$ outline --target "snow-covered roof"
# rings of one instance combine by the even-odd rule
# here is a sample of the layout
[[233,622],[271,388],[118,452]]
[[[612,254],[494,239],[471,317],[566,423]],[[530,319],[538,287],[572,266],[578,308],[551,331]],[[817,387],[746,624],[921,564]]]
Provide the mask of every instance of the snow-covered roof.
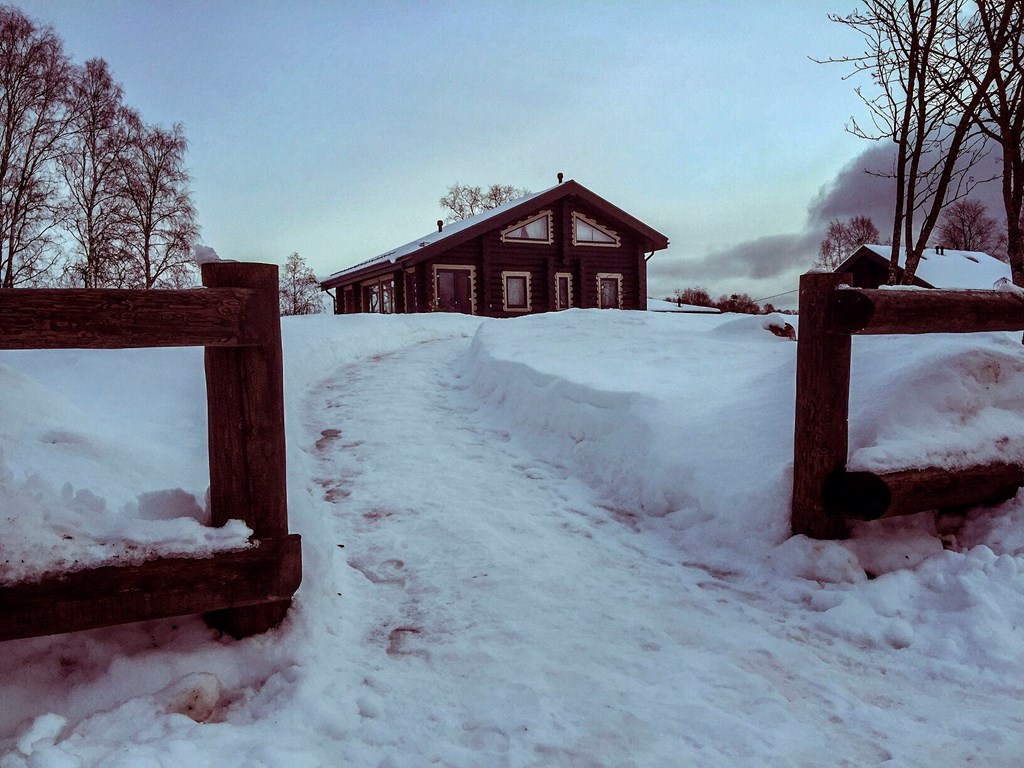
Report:
[[[916,277],[930,287],[946,289],[991,289],[998,280],[1011,277],[1009,265],[984,252],[946,249],[926,248],[916,271]],[[865,244],[863,248],[887,261],[890,257],[891,247],[887,245]],[[859,254],[860,249],[835,271],[842,271],[847,264]],[[905,266],[906,252],[901,255],[899,264],[901,268]]]
[[425,259],[459,245],[491,229],[548,205],[552,205],[561,198],[570,195],[582,196],[588,203],[622,225],[632,228],[642,239],[645,250],[656,251],[668,247],[667,237],[586,188],[574,180],[570,179],[538,192],[529,194],[463,220],[446,224],[441,232],[435,230],[392,250],[332,274],[320,282],[323,289],[337,286],[348,281],[356,281],[362,277],[385,272],[394,264],[402,259],[406,264]]
[[337,278],[364,268],[380,264],[391,263],[424,247],[440,242],[484,221],[503,214],[507,211],[542,195],[555,187],[549,188],[520,197],[462,220],[446,223],[440,233],[436,230],[396,248],[330,275],[328,279]]
[[658,312],[689,313],[716,314],[721,314],[719,308],[686,304],[677,304],[676,302],[649,298],[647,301],[647,311]]

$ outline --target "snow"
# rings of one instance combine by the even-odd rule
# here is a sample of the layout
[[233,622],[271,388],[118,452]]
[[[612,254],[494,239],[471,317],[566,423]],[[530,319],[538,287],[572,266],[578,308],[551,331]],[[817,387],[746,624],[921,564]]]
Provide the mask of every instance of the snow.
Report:
[[[282,628],[242,641],[219,638],[195,616],[4,643],[0,669],[0,768],[111,766],[677,766],[965,765],[1018,766],[1024,736],[1024,494],[995,508],[971,510],[952,550],[943,550],[928,514],[858,525],[850,542],[819,542],[788,535],[796,345],[765,330],[766,317],[573,310],[503,321],[451,315],[305,317],[284,320],[290,528],[303,536],[304,581]],[[92,537],[109,547],[221,546],[198,540],[206,479],[201,350],[0,354],[3,549],[37,536],[26,571],[42,572],[68,559],[62,534]],[[851,461],[874,468],[1021,458],[1024,369],[1019,334],[855,338],[851,400]]]
[[[935,248],[925,248],[915,276],[934,288],[951,289],[992,289],[998,280],[1010,278],[1010,266],[983,252],[942,249],[941,253]],[[868,244],[864,246],[887,261],[891,254],[891,246]],[[900,267],[905,266],[906,252],[900,256]]]
[[329,275],[328,279],[337,278],[372,265],[394,263],[400,258],[415,252],[420,248],[434,244],[477,224],[503,214],[511,209],[519,206],[550,191],[554,186],[540,191],[525,195],[461,220],[445,223],[441,231],[434,230],[416,239],[394,249]]
[[716,308],[696,305],[684,304],[677,304],[676,302],[649,298],[647,301],[647,307],[648,311],[657,312],[695,313],[717,314],[721,312]]

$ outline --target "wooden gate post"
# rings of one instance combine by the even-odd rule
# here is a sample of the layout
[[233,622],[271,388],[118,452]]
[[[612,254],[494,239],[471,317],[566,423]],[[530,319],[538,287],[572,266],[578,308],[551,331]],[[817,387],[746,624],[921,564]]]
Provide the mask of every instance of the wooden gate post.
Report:
[[851,333],[830,331],[830,301],[838,285],[851,283],[852,276],[845,273],[809,273],[801,276],[799,298],[799,339],[797,353],[793,485],[791,523],[792,533],[823,539],[843,538],[846,534],[845,509],[839,494],[848,454],[848,421],[851,354]]
[[[284,419],[283,369],[280,326],[278,269],[277,265],[239,262],[212,262],[201,265],[204,286],[246,288],[256,292],[246,308],[243,320],[257,343],[250,346],[205,348],[209,441],[211,523],[218,526],[239,517],[253,530],[253,539],[282,539],[288,535]],[[207,623],[238,638],[266,631],[283,620],[291,601],[281,601],[214,611],[206,614]]]

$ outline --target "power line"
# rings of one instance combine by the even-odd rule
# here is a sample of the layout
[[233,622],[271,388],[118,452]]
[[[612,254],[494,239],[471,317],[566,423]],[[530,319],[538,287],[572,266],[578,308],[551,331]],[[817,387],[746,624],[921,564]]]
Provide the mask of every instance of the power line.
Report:
[[759,303],[767,300],[796,293],[800,290],[798,289],[794,289],[789,291],[782,293],[754,300],[757,303]]

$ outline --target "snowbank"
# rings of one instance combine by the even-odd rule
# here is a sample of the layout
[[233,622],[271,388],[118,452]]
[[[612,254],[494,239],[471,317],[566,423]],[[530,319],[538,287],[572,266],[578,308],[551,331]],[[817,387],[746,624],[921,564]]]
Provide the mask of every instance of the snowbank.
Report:
[[475,393],[489,404],[488,416],[529,441],[540,455],[600,488],[610,506],[628,513],[668,517],[673,528],[688,529],[706,543],[748,538],[752,530],[776,543],[788,535],[788,492],[794,388],[793,370],[796,346],[764,330],[765,317],[732,315],[679,317],[654,314],[578,310],[481,326],[470,349],[467,372]]
[[[765,331],[765,317],[576,311],[493,322],[451,315],[286,318],[284,325],[290,522],[303,537],[304,580],[282,628],[241,642],[217,637],[197,616],[5,643],[0,661],[0,768],[115,766],[359,766],[788,765],[853,764],[1014,766],[1020,763],[1024,632],[1024,496],[968,515],[954,551],[943,550],[928,515],[859,525],[847,543],[788,538],[795,344]],[[245,532],[204,528],[205,398],[200,350],[6,353],[0,355],[0,543],[23,551],[0,579],[66,565],[75,538],[84,558],[122,557],[163,547],[204,549],[245,541]],[[855,339],[851,412],[851,456],[858,466],[880,468],[1020,456],[1024,379],[1019,338],[993,336]]]

